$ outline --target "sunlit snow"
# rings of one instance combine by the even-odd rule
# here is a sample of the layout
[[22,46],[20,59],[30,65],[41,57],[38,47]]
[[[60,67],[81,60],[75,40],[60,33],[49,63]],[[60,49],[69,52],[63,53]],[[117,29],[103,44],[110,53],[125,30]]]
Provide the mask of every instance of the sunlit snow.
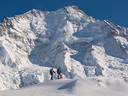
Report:
[[[83,94],[88,94],[88,96],[113,96],[113,94],[116,96],[121,96],[118,94],[123,94],[120,90],[124,90],[124,95],[128,92],[127,83],[123,81],[128,75],[128,38],[127,36],[128,32],[128,28],[121,27],[107,20],[100,21],[88,16],[82,11],[75,6],[68,6],[51,12],[47,11],[40,11],[34,9],[28,12],[21,15],[16,15],[12,17],[5,18],[1,24],[0,22],[0,85],[0,91],[4,90],[15,89],[45,82],[47,82],[38,86],[30,87],[24,89],[13,91],[7,91],[0,93],[1,96],[10,96],[3,94],[18,94],[23,91],[27,93],[21,96],[27,96],[26,94],[33,96],[34,90],[39,89],[39,93],[35,93],[35,96],[41,96],[41,94],[50,94],[49,92],[57,93],[63,96],[70,93],[76,95],[81,96],[79,91],[81,90]],[[72,79],[74,80],[54,81],[49,81],[50,77],[49,73],[49,69],[52,68],[56,71],[59,66],[62,70],[63,79]],[[93,78],[88,80],[88,77],[103,77],[114,78],[112,79],[101,79],[101,82],[97,82],[98,79]],[[46,92],[51,85],[55,92],[51,91]],[[53,78],[57,79],[57,73],[55,73]],[[99,93],[104,87],[103,93]],[[66,85],[70,83],[72,87],[71,87]],[[75,79],[77,78],[86,78],[84,79]],[[121,88],[115,88],[121,85]],[[102,95],[104,93],[109,94],[107,95]],[[65,92],[61,94],[62,90]],[[119,85],[118,85],[117,81],[119,81]],[[31,93],[28,91],[32,90]],[[114,93],[118,91],[119,93]],[[111,90],[112,88],[116,89]],[[85,84],[81,84],[85,82]],[[85,88],[85,90],[81,88]],[[113,79],[118,78],[120,79]],[[94,94],[97,93],[97,95]],[[11,96],[17,96],[13,95]]]

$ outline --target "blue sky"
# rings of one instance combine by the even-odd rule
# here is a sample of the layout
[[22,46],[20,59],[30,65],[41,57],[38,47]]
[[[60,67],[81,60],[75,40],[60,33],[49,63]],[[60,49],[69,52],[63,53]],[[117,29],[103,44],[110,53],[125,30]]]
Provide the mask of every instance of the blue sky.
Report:
[[103,20],[108,20],[123,27],[128,27],[128,0],[0,0],[0,23],[4,18],[9,17],[14,17],[12,16],[22,14],[32,9],[37,9],[43,11],[54,11],[65,6],[71,5],[75,5],[79,7],[79,9],[83,10],[87,15],[91,16],[96,19]]

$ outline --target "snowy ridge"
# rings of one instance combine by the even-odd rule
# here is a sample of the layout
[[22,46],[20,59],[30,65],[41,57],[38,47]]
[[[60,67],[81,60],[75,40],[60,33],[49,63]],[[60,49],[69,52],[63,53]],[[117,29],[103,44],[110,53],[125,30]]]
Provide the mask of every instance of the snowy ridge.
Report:
[[125,77],[125,79],[119,78],[103,78],[99,77],[97,78],[92,77],[90,78],[72,79],[73,80],[68,79],[62,80],[55,80],[46,82],[42,84],[38,84],[33,86],[28,86],[30,87],[23,88],[16,90],[12,90],[0,92],[0,95],[3,96],[10,96],[10,93],[13,96],[43,96],[41,95],[48,96],[86,96],[84,95],[89,96],[127,96],[128,92],[128,81]]
[[[0,22],[0,53],[1,51],[0,60],[0,68],[1,66],[0,75],[0,90],[3,90],[13,88],[19,88],[21,87],[39,83],[49,80],[50,76],[49,75],[49,70],[52,66],[55,70],[59,67],[61,67],[63,74],[63,78],[72,78],[97,76],[112,77],[117,77],[122,78],[127,77],[128,65],[128,38],[127,36],[128,32],[128,28],[121,27],[107,20],[101,21],[88,16],[76,6],[68,6],[51,12],[47,11],[46,12],[37,10],[34,9],[26,13],[9,18],[5,18],[1,24]],[[55,74],[54,77],[55,79],[57,74]]]

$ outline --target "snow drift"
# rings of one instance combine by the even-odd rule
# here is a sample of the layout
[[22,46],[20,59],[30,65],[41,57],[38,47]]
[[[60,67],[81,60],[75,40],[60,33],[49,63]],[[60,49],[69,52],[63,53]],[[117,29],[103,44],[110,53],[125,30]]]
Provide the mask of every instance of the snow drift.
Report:
[[100,77],[96,78],[89,77],[85,78],[77,79],[67,80],[69,79],[61,80],[55,80],[32,86],[15,90],[11,90],[0,92],[0,96],[33,96],[66,96],[127,96],[128,92],[128,82],[126,77],[125,79],[119,78],[110,78]]
[[[128,38],[127,36],[128,32],[128,28],[121,27],[107,20],[100,21],[88,16],[76,6],[68,6],[52,12],[35,10],[35,9],[21,15],[15,15],[14,17],[6,18],[0,24],[0,53],[1,51],[0,60],[0,68],[1,66],[0,75],[0,90],[2,90],[21,87],[39,83],[49,80],[50,76],[49,75],[49,70],[52,66],[55,70],[59,67],[61,67],[64,78],[76,78],[97,76],[112,77],[117,77],[122,78],[127,77],[128,65]],[[54,76],[56,79],[56,73]]]

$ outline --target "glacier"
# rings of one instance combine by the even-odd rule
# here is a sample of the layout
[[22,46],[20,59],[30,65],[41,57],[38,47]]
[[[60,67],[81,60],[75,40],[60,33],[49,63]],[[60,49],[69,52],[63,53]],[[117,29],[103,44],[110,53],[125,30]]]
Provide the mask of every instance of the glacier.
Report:
[[[128,35],[127,37],[128,32],[128,28],[122,27],[111,22],[107,20],[97,20],[92,17],[87,15],[81,10],[76,6],[66,6],[66,7],[59,9],[55,11],[41,11],[33,9],[23,14],[5,18],[0,24],[0,54],[1,52],[0,59],[0,90],[16,89],[22,87],[44,82],[50,80],[49,71],[50,68],[54,68],[55,72],[58,67],[62,68],[63,77],[68,79],[88,77],[98,77],[96,76],[111,77],[126,78],[128,75],[127,70],[128,72]],[[57,79],[57,74],[54,74],[54,78]]]

